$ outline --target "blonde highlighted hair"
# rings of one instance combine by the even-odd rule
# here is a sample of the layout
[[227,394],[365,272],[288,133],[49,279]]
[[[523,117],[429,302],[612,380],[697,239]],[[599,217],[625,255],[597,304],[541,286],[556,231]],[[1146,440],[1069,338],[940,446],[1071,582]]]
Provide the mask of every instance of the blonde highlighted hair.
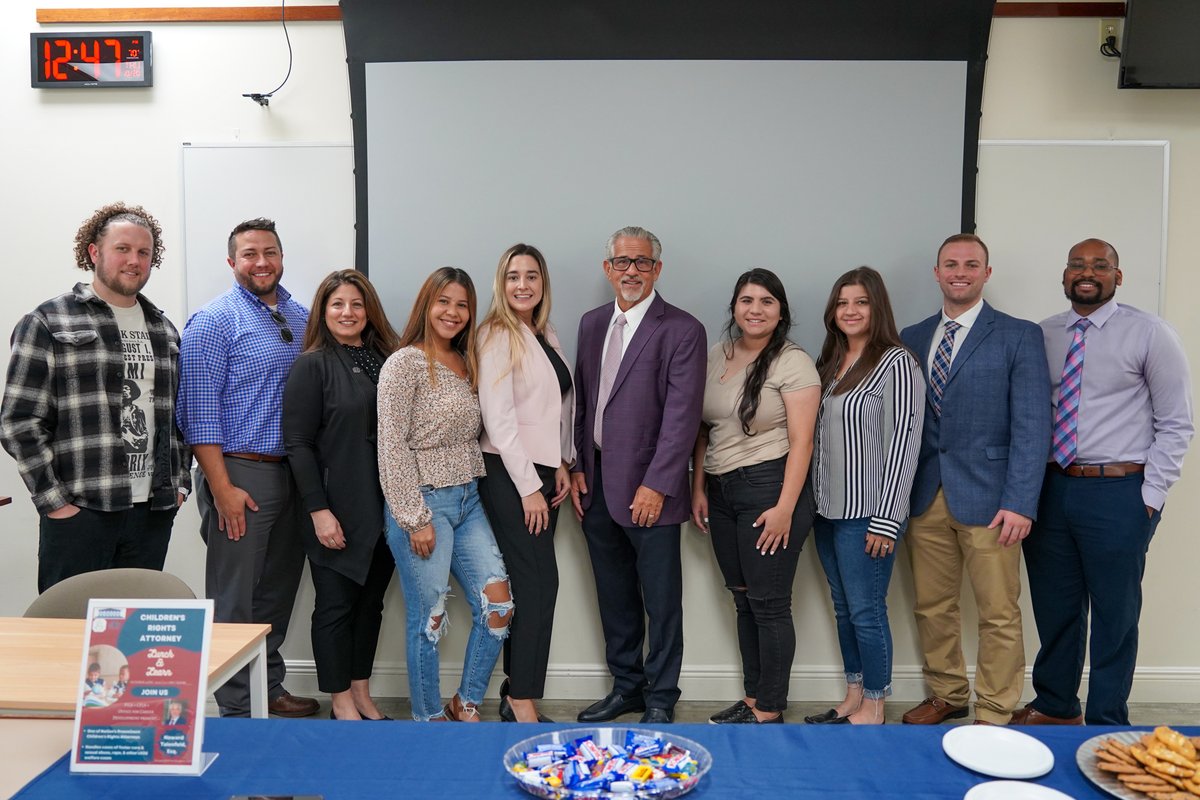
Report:
[[434,344],[435,337],[429,319],[429,311],[448,285],[455,284],[462,286],[467,293],[469,319],[463,329],[451,340],[451,347],[463,357],[467,371],[467,379],[472,390],[476,390],[478,372],[475,339],[475,323],[477,303],[475,288],[470,277],[464,270],[453,267],[441,267],[433,272],[426,280],[419,291],[406,326],[400,337],[398,348],[420,345],[424,351],[428,366],[431,384],[436,386],[436,348]]
[[534,246],[519,242],[507,249],[500,258],[493,282],[493,294],[490,308],[479,326],[479,346],[484,347],[493,336],[507,335],[509,342],[509,363],[498,377],[497,381],[519,368],[526,350],[521,331],[523,323],[508,302],[506,291],[507,274],[514,257],[528,256],[534,259],[539,269],[542,287],[542,298],[533,310],[532,321],[534,334],[544,333],[548,329],[551,304],[551,286],[546,261],[542,253]]

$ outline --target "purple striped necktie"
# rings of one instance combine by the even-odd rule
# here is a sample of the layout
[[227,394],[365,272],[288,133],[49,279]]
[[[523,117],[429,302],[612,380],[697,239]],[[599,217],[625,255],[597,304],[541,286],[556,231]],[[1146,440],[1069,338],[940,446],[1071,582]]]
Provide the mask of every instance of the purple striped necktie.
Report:
[[1077,452],[1077,429],[1085,351],[1085,332],[1093,323],[1085,318],[1079,320],[1073,325],[1074,335],[1067,353],[1061,378],[1059,398],[1053,431],[1052,452],[1055,461],[1064,468],[1070,465],[1075,459]]
[[945,324],[945,331],[942,339],[935,353],[930,374],[931,389],[935,416],[941,417],[941,402],[949,374],[955,334],[962,325],[952,320],[948,320]]

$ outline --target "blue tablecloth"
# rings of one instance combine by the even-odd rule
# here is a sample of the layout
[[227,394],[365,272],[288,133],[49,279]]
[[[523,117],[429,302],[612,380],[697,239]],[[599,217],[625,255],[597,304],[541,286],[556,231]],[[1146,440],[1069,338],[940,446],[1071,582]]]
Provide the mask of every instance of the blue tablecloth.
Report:
[[[221,755],[201,777],[70,775],[65,756],[17,794],[17,798],[75,798],[127,800],[154,798],[223,800],[234,795],[320,795],[329,800],[368,798],[527,798],[500,764],[508,746],[550,728],[502,723],[438,724],[229,719],[207,719],[204,750]],[[958,800],[974,785],[989,779],[950,762],[941,749],[941,739],[949,727],[901,726],[858,727],[789,725],[760,727],[697,725],[676,725],[669,728],[704,745],[713,754],[714,768],[688,797],[697,800],[746,800],[755,796],[834,800],[893,797],[914,800]],[[1023,729],[1048,745],[1056,757],[1053,771],[1035,782],[1059,789],[1079,800],[1108,797],[1081,774],[1074,758],[1080,743],[1097,734],[1123,729],[1091,727],[1033,727]]]

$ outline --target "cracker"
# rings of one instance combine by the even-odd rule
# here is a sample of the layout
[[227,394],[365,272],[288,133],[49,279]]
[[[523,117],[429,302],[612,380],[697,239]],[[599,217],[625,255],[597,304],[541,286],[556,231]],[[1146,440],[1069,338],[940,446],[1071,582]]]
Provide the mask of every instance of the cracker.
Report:
[[1189,761],[1195,762],[1197,757],[1197,748],[1189,738],[1166,726],[1160,726],[1154,729],[1155,737],[1173,751]]
[[1114,773],[1136,775],[1145,774],[1140,766],[1132,765],[1117,761],[1098,761],[1096,765],[1099,770]]

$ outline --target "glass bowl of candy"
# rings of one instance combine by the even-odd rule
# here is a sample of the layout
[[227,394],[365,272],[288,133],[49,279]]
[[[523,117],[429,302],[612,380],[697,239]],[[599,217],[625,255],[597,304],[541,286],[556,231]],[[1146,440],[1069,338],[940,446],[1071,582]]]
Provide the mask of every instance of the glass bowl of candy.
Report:
[[694,788],[712,766],[712,758],[708,750],[695,741],[667,732],[637,728],[604,726],[562,729],[528,738],[510,747],[504,755],[504,767],[523,789],[533,795],[554,800],[570,798],[604,798],[615,800],[679,797]]

